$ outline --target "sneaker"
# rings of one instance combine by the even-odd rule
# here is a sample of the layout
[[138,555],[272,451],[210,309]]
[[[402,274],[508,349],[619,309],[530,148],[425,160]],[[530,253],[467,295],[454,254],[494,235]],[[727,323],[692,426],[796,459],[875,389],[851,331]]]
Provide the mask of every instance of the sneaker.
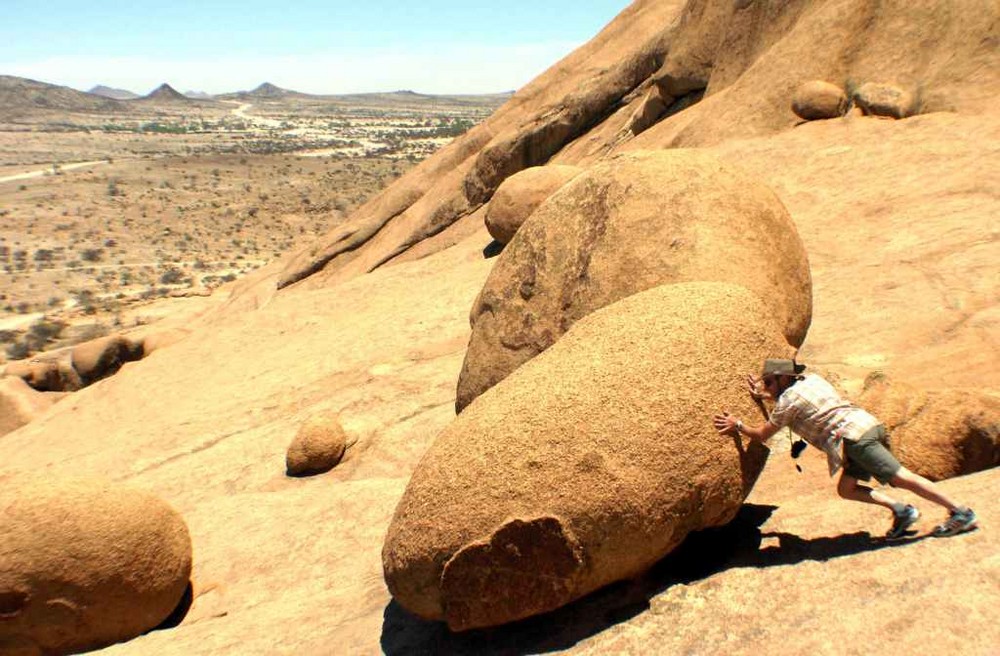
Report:
[[893,524],[890,530],[887,532],[886,537],[890,539],[895,539],[903,537],[908,529],[919,519],[920,515],[919,511],[914,505],[907,505],[900,514],[895,514]]
[[946,521],[934,529],[933,534],[936,537],[941,537],[950,536],[972,530],[977,527],[977,518],[974,512],[971,508],[963,508],[952,512]]

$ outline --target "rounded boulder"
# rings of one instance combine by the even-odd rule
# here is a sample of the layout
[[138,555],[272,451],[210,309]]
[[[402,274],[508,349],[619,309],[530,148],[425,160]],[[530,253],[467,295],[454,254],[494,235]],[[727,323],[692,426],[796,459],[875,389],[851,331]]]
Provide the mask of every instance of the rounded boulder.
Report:
[[389,527],[383,549],[383,571],[390,592],[403,607],[423,618],[446,621],[454,631],[490,626],[553,610],[609,583],[639,575],[677,546],[690,531],[723,525],[734,517],[766,461],[767,448],[715,433],[712,414],[726,409],[748,419],[757,412],[745,390],[745,374],[758,368],[762,359],[790,351],[768,306],[750,291],[738,285],[700,282],[659,286],[616,302],[577,322],[555,345],[478,398],[438,436],[414,472]]
[[566,165],[549,165],[528,168],[509,177],[499,186],[492,198],[486,211],[485,224],[490,235],[497,241],[506,245],[524,222],[543,201],[581,172],[582,168]]
[[733,282],[745,286],[762,298],[791,346],[801,345],[811,320],[811,282],[806,251],[784,206],[769,188],[709,154],[691,150],[635,151],[613,157],[581,173],[548,199],[531,216],[500,255],[470,312],[471,336],[457,387],[456,406],[458,411],[525,362],[552,345],[576,321],[599,308],[627,296],[660,284],[693,281]]
[[192,563],[191,539],[184,521],[167,503],[146,492],[99,481],[78,479],[19,478],[5,483],[0,502],[0,631],[0,652],[6,644],[47,654],[65,654],[94,649],[130,639],[161,624],[177,606],[189,582]]
[[322,473],[330,470],[340,462],[346,449],[346,434],[336,414],[320,414],[310,418],[301,425],[286,454],[286,471],[288,476],[304,476]]
[[843,89],[828,82],[817,80],[813,80],[800,85],[793,94],[792,109],[796,115],[805,120],[818,120],[836,118],[845,115],[848,104],[848,98]]

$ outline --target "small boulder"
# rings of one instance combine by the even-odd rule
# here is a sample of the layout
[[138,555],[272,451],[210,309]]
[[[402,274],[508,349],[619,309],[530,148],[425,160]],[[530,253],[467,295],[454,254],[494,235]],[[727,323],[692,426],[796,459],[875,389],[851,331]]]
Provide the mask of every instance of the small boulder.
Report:
[[485,222],[488,231],[495,240],[503,244],[508,243],[523,223],[539,205],[553,193],[582,171],[579,167],[563,165],[550,165],[529,168],[512,175],[501,184],[493,196],[486,211]]
[[125,362],[133,359],[133,348],[127,340],[120,335],[111,335],[79,344],[72,349],[71,354],[72,366],[80,376],[84,384],[88,385],[117,372]]
[[165,502],[146,492],[95,480],[18,477],[4,482],[4,493],[0,499],[0,615],[0,645],[13,645],[47,654],[64,654],[92,650],[135,637],[161,624],[180,603],[190,580],[193,547],[184,520]]
[[797,88],[793,96],[792,107],[793,112],[802,119],[811,120],[831,119],[843,116],[847,110],[848,99],[843,89],[828,82],[817,80],[804,83]]
[[15,376],[5,376],[0,379],[0,437],[30,422],[49,408],[54,403],[64,397],[66,393],[54,392],[39,392],[28,385],[22,378]]
[[442,431],[415,469],[389,527],[383,549],[383,572],[390,592],[405,609],[427,619],[444,620],[454,631],[497,625],[555,609],[612,582],[637,576],[679,545],[690,531],[726,524],[735,516],[765,463],[767,449],[756,443],[716,434],[711,415],[726,409],[748,419],[758,414],[745,389],[745,372],[756,370],[763,358],[790,353],[769,307],[747,289],[733,284],[701,282],[664,285],[636,294],[598,310],[577,322],[558,342],[482,395]]
[[884,423],[889,431],[892,450],[904,466],[932,480],[940,480],[972,473],[1000,465],[1000,396],[969,389],[921,389],[905,383],[878,376],[868,378],[859,403]]
[[535,210],[498,258],[470,313],[472,333],[457,387],[456,409],[461,412],[474,398],[554,343],[576,321],[595,310],[624,297],[660,284],[700,280],[737,283],[750,289],[767,303],[790,345],[800,346],[811,319],[811,282],[807,254],[787,210],[771,190],[756,179],[704,152],[680,149],[659,151],[634,151],[612,157],[579,174]]
[[862,85],[855,90],[852,95],[852,100],[866,115],[870,115],[900,119],[914,115],[918,110],[915,96],[908,91],[892,85],[868,82]]
[[288,448],[286,456],[286,471],[288,476],[306,476],[322,473],[330,470],[340,462],[346,449],[346,435],[336,414],[320,414],[310,418],[301,425],[296,436]]

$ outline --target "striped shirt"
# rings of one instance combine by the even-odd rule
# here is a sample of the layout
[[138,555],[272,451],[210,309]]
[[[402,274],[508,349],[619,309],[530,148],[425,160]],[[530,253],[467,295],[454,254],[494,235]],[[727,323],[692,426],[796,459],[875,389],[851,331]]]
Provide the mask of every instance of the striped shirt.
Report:
[[826,453],[831,477],[843,465],[842,444],[844,439],[857,440],[866,432],[882,423],[872,415],[843,398],[826,380],[816,374],[809,374],[784,391],[779,397],[770,416],[770,422],[780,428],[786,426],[810,444]]

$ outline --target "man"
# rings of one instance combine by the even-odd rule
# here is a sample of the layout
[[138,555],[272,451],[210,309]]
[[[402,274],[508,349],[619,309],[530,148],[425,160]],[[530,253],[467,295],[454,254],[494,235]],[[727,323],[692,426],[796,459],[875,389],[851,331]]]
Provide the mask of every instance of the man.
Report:
[[720,435],[744,435],[763,443],[780,429],[787,426],[810,444],[826,453],[831,477],[844,467],[837,487],[839,495],[845,499],[880,505],[891,510],[895,519],[886,536],[891,539],[902,537],[921,515],[917,508],[897,501],[886,493],[861,484],[874,476],[879,482],[910,491],[945,508],[949,513],[948,519],[934,529],[933,535],[940,537],[953,535],[974,529],[978,520],[971,508],[958,505],[929,480],[903,467],[888,449],[886,428],[872,415],[843,398],[826,380],[816,374],[802,375],[805,366],[786,359],[767,359],[760,380],[751,375],[747,379],[751,395],[757,400],[768,398],[776,401],[768,421],[751,427],[727,412],[715,415],[713,423]]

